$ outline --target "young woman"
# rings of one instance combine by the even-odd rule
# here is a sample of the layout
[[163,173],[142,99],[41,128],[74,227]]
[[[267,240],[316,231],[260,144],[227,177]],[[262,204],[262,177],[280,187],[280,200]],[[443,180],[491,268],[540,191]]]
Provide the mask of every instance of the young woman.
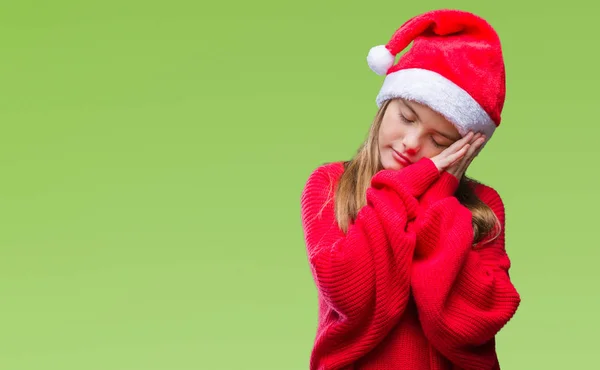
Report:
[[[494,189],[465,176],[465,170],[489,140],[499,124],[505,96],[505,72],[500,42],[496,33],[486,21],[471,13],[455,10],[435,10],[412,18],[400,27],[387,44],[372,48],[367,59],[371,68],[386,78],[376,100],[379,109],[365,142],[351,161],[326,163],[313,171],[307,181],[301,197],[302,220],[309,262],[319,296],[319,322],[310,361],[310,370],[356,369],[391,370],[500,369],[495,347],[495,335],[514,315],[520,303],[520,296],[509,278],[510,261],[505,249],[505,214],[502,199]],[[393,65],[396,56],[412,42],[412,47]]]

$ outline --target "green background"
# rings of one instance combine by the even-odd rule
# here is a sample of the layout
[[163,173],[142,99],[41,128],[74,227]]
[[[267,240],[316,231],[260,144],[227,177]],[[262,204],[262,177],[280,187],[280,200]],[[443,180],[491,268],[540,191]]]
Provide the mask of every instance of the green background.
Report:
[[600,305],[597,295],[599,175],[597,12],[590,1],[569,1],[553,6],[541,1],[436,1],[420,2],[310,1],[205,2],[201,1],[58,1],[4,1],[0,8],[0,123],[0,370],[69,370],[306,369],[316,329],[317,297],[305,255],[300,218],[300,193],[310,172],[322,163],[350,158],[364,138],[376,110],[374,99],[383,80],[368,68],[365,57],[372,46],[384,44],[406,19],[427,10],[446,6],[472,11],[486,17],[501,35],[507,67],[507,97],[502,124],[467,174],[499,190],[507,209],[507,248],[513,264],[510,274],[524,301],[513,319],[497,337],[502,369],[580,369],[596,363]]

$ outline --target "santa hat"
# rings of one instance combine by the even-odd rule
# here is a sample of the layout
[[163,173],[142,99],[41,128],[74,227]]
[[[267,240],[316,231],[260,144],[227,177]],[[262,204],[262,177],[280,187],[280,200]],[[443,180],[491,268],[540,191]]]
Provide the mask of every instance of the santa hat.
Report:
[[[394,98],[402,98],[424,104],[446,117],[463,136],[470,130],[484,133],[488,140],[500,124],[505,95],[505,70],[499,37],[491,26],[483,19],[471,13],[457,10],[447,10],[443,9],[428,12],[408,20],[397,30],[387,44],[373,47],[368,54],[367,61],[371,69],[379,75],[387,75],[376,99],[376,103],[380,108],[384,101]],[[412,47],[401,56],[397,64],[393,65],[397,55],[412,42]]]

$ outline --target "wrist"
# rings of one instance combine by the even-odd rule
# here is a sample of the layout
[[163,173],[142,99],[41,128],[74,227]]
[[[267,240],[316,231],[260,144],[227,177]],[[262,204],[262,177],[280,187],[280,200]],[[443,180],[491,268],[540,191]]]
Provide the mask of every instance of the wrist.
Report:
[[420,208],[426,209],[430,207],[430,205],[440,200],[454,195],[459,186],[460,180],[452,174],[443,170],[436,182],[429,188],[427,190],[419,200]]
[[394,188],[400,187],[408,192],[412,196],[416,198],[421,197],[430,185],[441,176],[439,170],[433,161],[429,158],[424,157],[418,161],[400,170],[383,170],[376,174],[370,184],[376,188],[383,186],[388,185]]

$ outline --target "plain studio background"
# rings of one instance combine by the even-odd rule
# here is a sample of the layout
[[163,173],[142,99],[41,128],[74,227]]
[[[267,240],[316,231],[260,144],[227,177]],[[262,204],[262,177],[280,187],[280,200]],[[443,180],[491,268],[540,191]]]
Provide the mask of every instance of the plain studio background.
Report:
[[384,79],[370,71],[365,59],[370,47],[385,43],[404,20],[427,10],[449,6],[475,12],[488,19],[501,35],[507,67],[507,100],[500,128],[467,174],[499,190],[507,209],[507,248],[513,264],[511,275],[524,300],[517,314],[498,337],[498,350],[503,370],[584,368],[597,362],[597,332],[600,327],[597,281],[600,277],[597,229],[599,160],[597,14],[590,1],[571,1],[551,6],[546,2],[429,1],[425,7],[417,2],[307,1],[220,2],[111,0],[107,1],[6,1],[0,8],[1,65],[0,202],[0,370],[144,370],[307,369],[317,318],[317,297],[306,259],[300,220],[300,193],[310,172],[322,163],[350,158],[363,140],[376,110],[374,99]]

